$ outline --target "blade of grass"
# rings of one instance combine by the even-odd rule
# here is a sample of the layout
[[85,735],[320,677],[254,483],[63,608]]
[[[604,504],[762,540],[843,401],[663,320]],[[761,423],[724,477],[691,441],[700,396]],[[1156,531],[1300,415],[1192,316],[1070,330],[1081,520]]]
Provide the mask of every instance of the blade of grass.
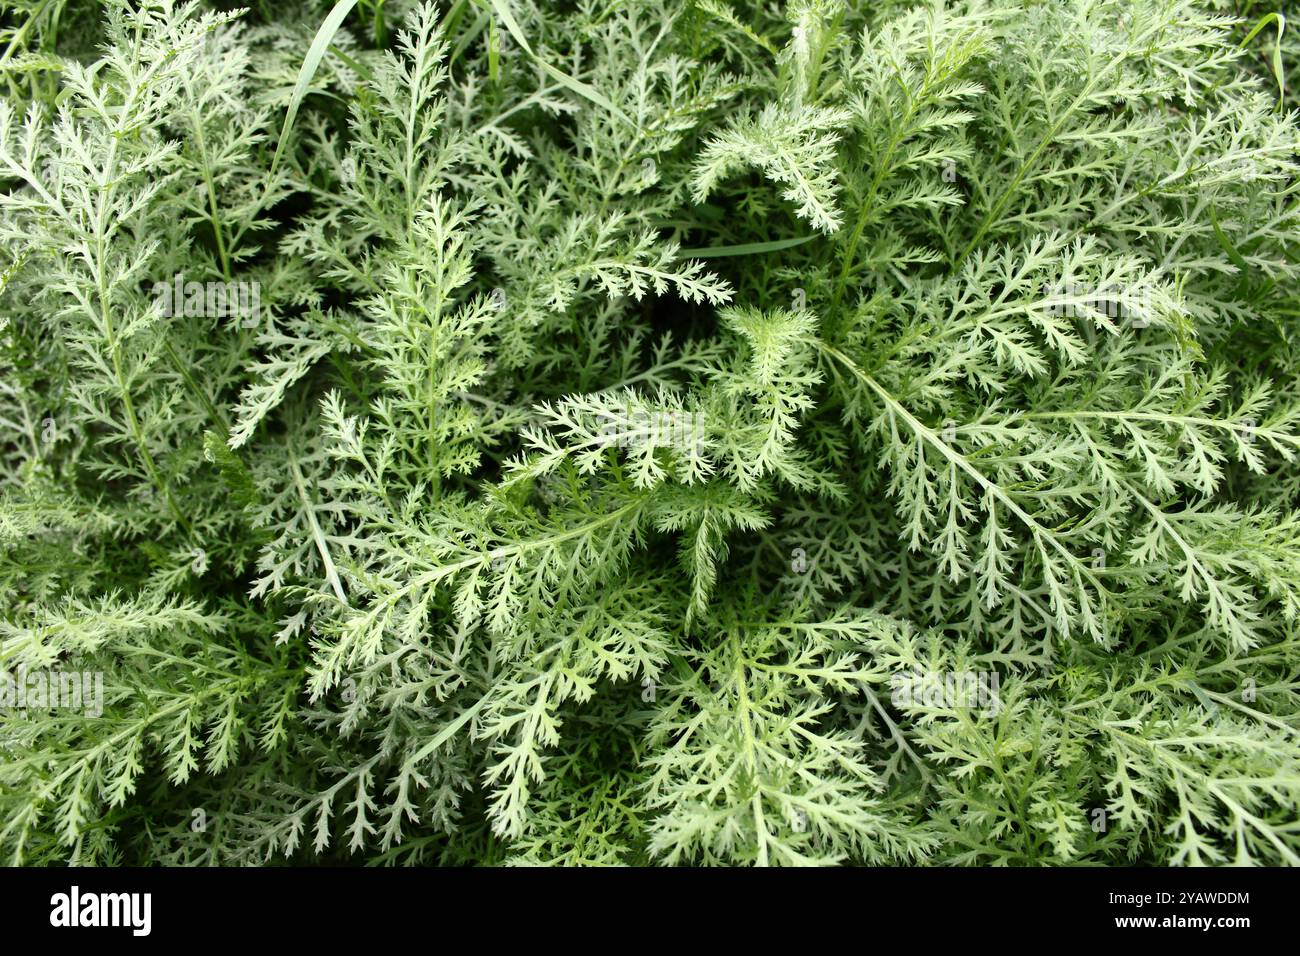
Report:
[[678,255],[679,259],[692,258],[714,258],[758,254],[791,248],[805,243],[817,238],[817,234],[765,242],[751,243],[729,246],[718,246],[679,250]]
[[454,65],[466,48],[476,39],[486,26],[491,17],[488,13],[480,12],[471,27],[461,36],[449,58],[449,65]]
[[267,177],[267,189],[269,190],[288,143],[290,133],[300,106],[310,84],[343,21],[355,5],[356,0],[338,0],[319,28],[307,52],[290,99],[284,122]]
[[1248,262],[1244,259],[1221,228],[1215,213],[1211,209],[1210,214],[1212,227],[1217,240],[1223,250],[1232,262],[1241,271],[1243,278],[1249,270]]
[[373,72],[361,62],[348,54],[343,50],[331,43],[329,51],[339,58],[346,66],[361,77],[368,82],[373,82]]
[[615,104],[597,90],[562,71],[548,63],[535,53],[511,12],[505,0],[489,0],[493,9],[520,48],[539,64],[541,68],[564,86],[581,96],[609,111],[629,126],[636,125]]
[[1279,87],[1279,109],[1285,98],[1285,75],[1281,55],[1281,46],[1286,27],[1286,19],[1281,13],[1273,12],[1261,17],[1253,28],[1241,43],[1238,49],[1244,49],[1272,20],[1277,22],[1277,38],[1273,49],[1272,62],[1272,68]]

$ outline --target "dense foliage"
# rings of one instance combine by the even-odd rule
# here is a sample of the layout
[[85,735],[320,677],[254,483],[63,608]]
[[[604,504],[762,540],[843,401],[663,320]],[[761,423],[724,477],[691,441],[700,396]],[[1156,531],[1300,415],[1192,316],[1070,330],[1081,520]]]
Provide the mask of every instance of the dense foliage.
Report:
[[169,0],[4,0],[0,49],[0,647],[9,705],[0,716],[0,850],[11,863],[1208,864],[1300,862],[1300,276],[1294,33],[1259,4],[1176,0],[792,0],[490,0],[261,3],[248,10]]

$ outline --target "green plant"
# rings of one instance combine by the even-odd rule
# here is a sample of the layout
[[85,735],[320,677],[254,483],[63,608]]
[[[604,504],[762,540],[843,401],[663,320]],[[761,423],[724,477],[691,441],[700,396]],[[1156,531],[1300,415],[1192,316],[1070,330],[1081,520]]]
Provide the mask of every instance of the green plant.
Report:
[[[0,649],[10,706],[0,716],[0,847],[12,863],[1013,864],[1300,863],[1300,526],[1297,137],[1291,35],[1257,10],[1215,10],[1188,0],[968,0],[944,4],[714,0],[392,3],[224,11],[172,0],[3,3],[0,203]],[[102,712],[12,697],[29,675],[102,674]]]

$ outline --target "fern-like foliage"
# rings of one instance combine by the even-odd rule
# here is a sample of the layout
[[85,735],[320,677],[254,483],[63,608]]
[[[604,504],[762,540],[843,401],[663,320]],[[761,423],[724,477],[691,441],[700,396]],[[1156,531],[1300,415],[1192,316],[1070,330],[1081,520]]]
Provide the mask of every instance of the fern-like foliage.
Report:
[[240,12],[197,0],[12,1],[0,39],[0,777],[0,852],[12,863],[670,865],[1300,864],[1300,421],[1298,148],[1294,34],[1251,33],[1260,5],[1194,0],[891,0],[395,3],[366,6],[300,71],[327,4],[310,1]]

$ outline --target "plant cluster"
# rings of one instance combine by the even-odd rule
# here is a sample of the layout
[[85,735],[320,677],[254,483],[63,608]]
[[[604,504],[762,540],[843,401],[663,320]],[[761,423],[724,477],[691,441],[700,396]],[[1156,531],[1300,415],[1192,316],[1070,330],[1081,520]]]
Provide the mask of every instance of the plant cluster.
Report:
[[[0,851],[9,863],[756,865],[1294,864],[1300,862],[1300,406],[1300,135],[1287,73],[1298,51],[1282,17],[1228,0],[643,0],[342,0],[232,7],[214,0],[0,0],[0,691]],[[54,690],[62,673],[101,675],[99,714]]]

